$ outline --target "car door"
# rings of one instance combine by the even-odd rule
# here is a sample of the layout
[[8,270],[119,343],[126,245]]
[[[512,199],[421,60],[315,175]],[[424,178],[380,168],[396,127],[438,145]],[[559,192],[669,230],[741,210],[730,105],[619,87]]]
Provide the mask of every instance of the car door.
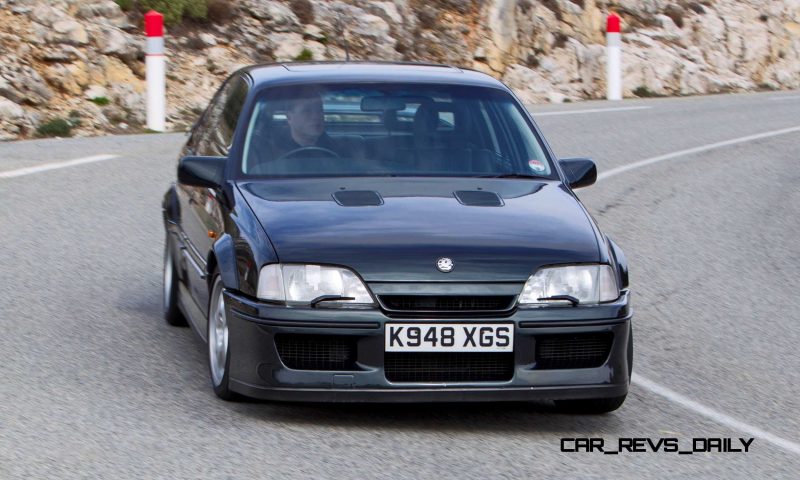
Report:
[[[220,207],[217,197],[219,193],[215,189],[204,187],[194,187],[178,183],[177,190],[181,211],[181,228],[185,246],[182,257],[186,274],[186,284],[195,303],[206,316],[209,296],[207,262],[215,240],[223,233],[224,224]],[[244,77],[237,75],[228,80],[213,99],[200,121],[194,129],[182,155],[227,157],[232,143],[240,114],[248,93],[249,84]],[[198,325],[202,332],[204,326]]]

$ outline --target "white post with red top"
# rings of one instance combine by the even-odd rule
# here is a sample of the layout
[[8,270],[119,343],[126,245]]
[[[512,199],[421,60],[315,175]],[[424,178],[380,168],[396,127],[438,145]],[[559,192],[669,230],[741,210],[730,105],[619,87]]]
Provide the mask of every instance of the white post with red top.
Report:
[[621,40],[620,17],[612,12],[607,16],[607,100],[622,100],[622,81],[621,58]]
[[147,121],[147,129],[154,131],[162,132],[166,130],[165,120],[166,110],[166,92],[165,88],[166,78],[165,52],[163,32],[163,15],[152,10],[145,14],[146,52]]

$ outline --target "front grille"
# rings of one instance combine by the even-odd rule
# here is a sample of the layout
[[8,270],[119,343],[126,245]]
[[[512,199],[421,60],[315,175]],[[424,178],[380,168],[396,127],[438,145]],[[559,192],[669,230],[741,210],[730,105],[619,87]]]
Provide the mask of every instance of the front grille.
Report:
[[400,295],[381,295],[380,299],[387,309],[399,311],[499,311],[511,309],[515,296],[422,296]]
[[474,382],[507,381],[513,377],[514,369],[514,361],[513,352],[469,353],[461,352],[404,353],[386,352],[384,359],[384,369],[387,380],[394,382],[416,382],[420,383],[439,382]]
[[536,340],[535,353],[537,369],[555,369],[594,368],[603,365],[609,355],[614,336],[610,333],[590,333],[592,334],[558,335],[538,336]]
[[278,334],[275,338],[275,344],[281,360],[288,368],[299,370],[332,370],[339,371],[358,370],[355,364],[356,358],[356,338],[347,336],[290,334]]

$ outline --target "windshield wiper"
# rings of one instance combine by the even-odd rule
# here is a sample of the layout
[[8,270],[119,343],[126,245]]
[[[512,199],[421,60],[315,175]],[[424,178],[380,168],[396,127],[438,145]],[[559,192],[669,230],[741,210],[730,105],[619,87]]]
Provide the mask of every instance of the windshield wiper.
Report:
[[514,178],[525,179],[549,179],[549,177],[537,175],[524,174],[512,173],[503,173],[505,174],[487,175],[479,175],[474,178],[506,178],[510,179]]

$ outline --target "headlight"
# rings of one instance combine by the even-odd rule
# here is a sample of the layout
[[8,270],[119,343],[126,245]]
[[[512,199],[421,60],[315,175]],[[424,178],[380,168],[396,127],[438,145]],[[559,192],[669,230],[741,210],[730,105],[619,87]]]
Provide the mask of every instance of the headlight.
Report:
[[619,296],[619,291],[612,267],[606,265],[578,265],[574,266],[553,267],[540,269],[528,279],[519,298],[519,304],[525,306],[540,306],[566,304],[577,302],[581,304],[594,304],[616,300]]
[[314,306],[318,303],[324,302],[334,305],[374,305],[374,301],[361,280],[352,271],[342,268],[314,265],[270,264],[262,268],[259,277],[257,296],[264,300],[284,302],[291,304],[305,304]]

